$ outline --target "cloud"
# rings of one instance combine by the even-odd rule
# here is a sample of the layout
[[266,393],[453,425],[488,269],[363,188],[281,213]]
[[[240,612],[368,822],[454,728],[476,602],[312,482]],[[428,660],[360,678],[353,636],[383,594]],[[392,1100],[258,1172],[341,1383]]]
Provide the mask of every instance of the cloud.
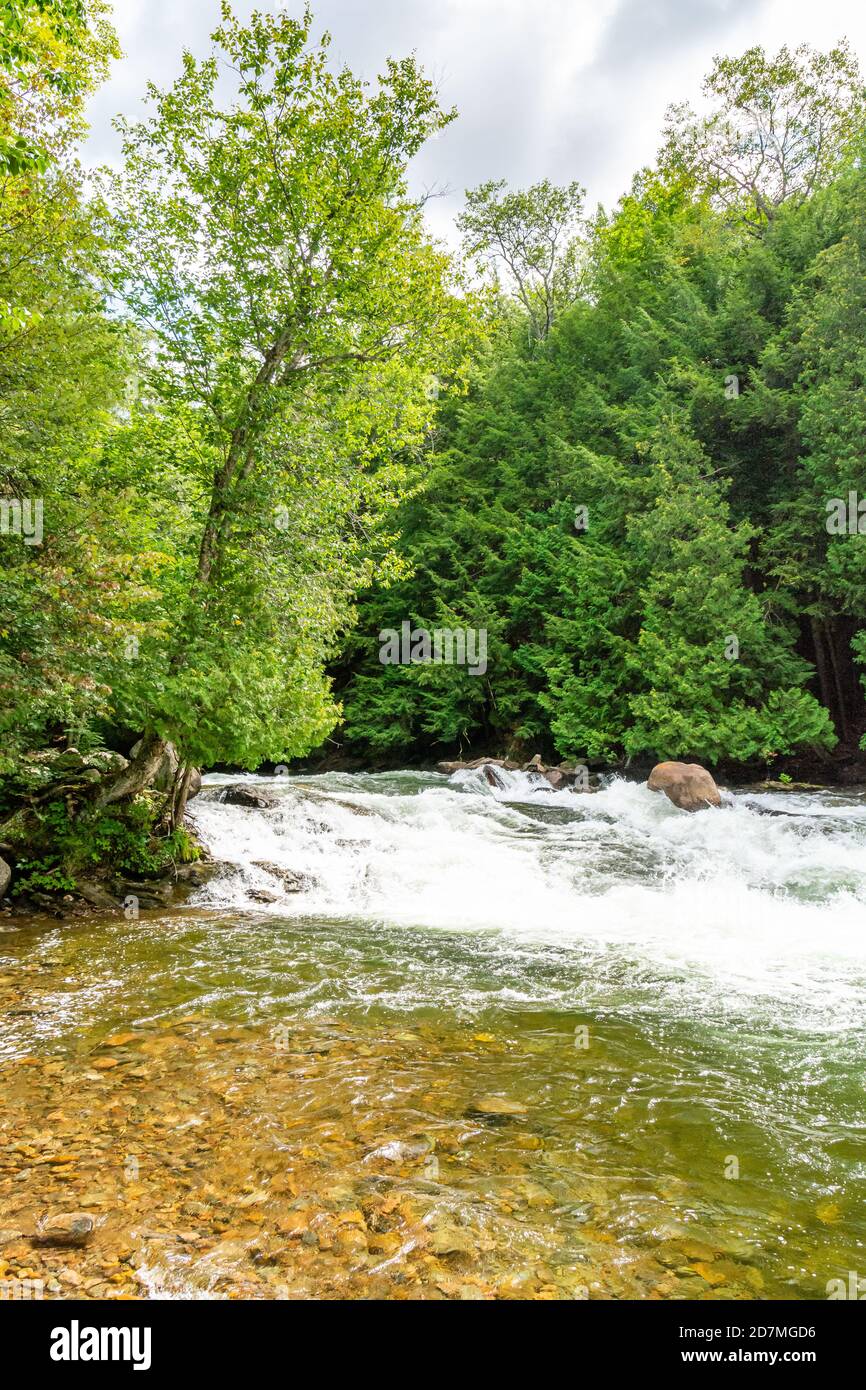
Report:
[[[317,31],[327,28],[332,34],[332,58],[373,79],[387,57],[414,52],[438,85],[443,104],[457,107],[460,119],[419,154],[411,173],[416,190],[451,190],[427,203],[427,217],[435,233],[451,236],[464,189],[489,178],[503,178],[516,187],[547,177],[562,183],[576,179],[587,187],[590,207],[600,200],[610,205],[629,187],[633,173],[654,157],[666,105],[673,100],[697,100],[701,81],[717,52],[736,53],[759,41],[772,48],[805,40],[827,46],[845,32],[866,57],[866,18],[843,0],[824,0],[819,8],[807,0],[436,0],[314,0]],[[219,0],[118,0],[115,18],[127,56],[91,105],[92,135],[87,152],[93,163],[117,159],[118,143],[109,123],[114,112],[137,115],[147,79],[166,86],[179,71],[183,46],[204,54],[208,35],[219,19]],[[237,0],[236,11],[247,16],[253,0]],[[257,8],[276,8],[275,0],[258,0]],[[289,8],[300,14],[302,0],[289,0]]]
[[603,41],[594,60],[600,68],[620,71],[638,66],[644,70],[651,60],[663,71],[667,63],[688,48],[700,46],[706,54],[708,41],[713,44],[735,35],[742,17],[754,16],[761,7],[752,0],[626,0],[617,8],[605,30]]

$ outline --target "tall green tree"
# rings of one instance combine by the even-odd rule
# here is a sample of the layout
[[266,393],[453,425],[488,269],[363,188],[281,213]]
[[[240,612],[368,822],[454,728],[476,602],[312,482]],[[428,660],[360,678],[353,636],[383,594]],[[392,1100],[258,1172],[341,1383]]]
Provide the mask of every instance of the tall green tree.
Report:
[[[109,708],[105,658],[113,611],[123,607],[117,576],[136,567],[121,497],[100,491],[98,457],[103,438],[118,426],[135,348],[129,332],[108,307],[100,283],[104,275],[103,246],[94,214],[85,199],[84,176],[76,156],[84,98],[104,73],[117,45],[102,6],[23,2],[4,6],[0,59],[0,129],[15,142],[0,147],[0,489],[5,523],[0,539],[0,770],[13,771],[19,754],[65,730],[78,731]],[[28,138],[26,157],[16,142]]]
[[[351,749],[373,748],[379,701],[387,699],[389,756],[438,754],[453,746],[598,757],[677,755],[760,763],[793,753],[822,755],[838,742],[845,756],[866,728],[866,712],[852,662],[864,652],[860,537],[827,535],[825,499],[860,489],[862,444],[860,294],[863,241],[861,78],[845,44],[824,55],[803,49],[769,58],[759,50],[716,62],[706,90],[716,106],[708,117],[672,116],[658,167],[641,171],[614,213],[597,217],[580,249],[576,296],[539,332],[516,276],[504,273],[499,289],[512,295],[466,402],[440,410],[423,526],[417,501],[400,512],[404,554],[415,573],[393,592],[376,585],[361,605],[372,616],[472,611],[493,635],[485,683],[439,680],[435,699],[424,672],[376,670],[351,642],[339,677]],[[525,247],[544,246],[547,211],[532,194],[508,193],[494,183],[470,195],[466,219],[475,243],[497,253],[497,217]]]
[[[168,606],[170,637],[154,645],[114,694],[125,718],[146,730],[135,766],[103,792],[105,802],[127,796],[146,781],[169,739],[194,761],[232,760],[247,765],[300,753],[329,731],[337,714],[323,669],[339,628],[349,622],[351,593],[377,562],[376,521],[400,493],[408,453],[420,443],[433,413],[429,379],[455,368],[457,344],[469,319],[469,301],[456,294],[449,259],[429,242],[406,184],[406,165],[427,138],[452,119],[413,60],[389,61],[376,88],[329,64],[328,42],[310,43],[311,15],[258,14],[242,25],[225,4],[213,55],[202,62],[186,53],[182,75],[167,92],[151,88],[152,117],[124,125],[124,169],[110,190],[116,260],[115,284],[130,313],[151,334],[154,361],[144,375],[145,389],[181,430],[194,420],[200,497],[185,546],[174,557]],[[233,90],[225,92],[224,71],[234,74]]]
[[465,254],[493,275],[493,285],[497,286],[504,280],[505,291],[515,294],[527,316],[534,339],[544,340],[555,318],[577,298],[580,288],[584,189],[576,181],[562,188],[545,180],[525,190],[509,191],[504,181],[489,181],[466,193],[466,207],[458,218]]
[[703,84],[703,94],[710,108],[708,114],[698,115],[686,104],[672,105],[668,111],[661,157],[663,172],[687,176],[725,209],[735,210],[756,228],[772,219],[780,205],[806,198],[833,177],[849,154],[864,120],[864,89],[858,61],[845,40],[824,54],[803,43],[793,50],[784,45],[774,57],[755,45],[737,58],[718,57]]

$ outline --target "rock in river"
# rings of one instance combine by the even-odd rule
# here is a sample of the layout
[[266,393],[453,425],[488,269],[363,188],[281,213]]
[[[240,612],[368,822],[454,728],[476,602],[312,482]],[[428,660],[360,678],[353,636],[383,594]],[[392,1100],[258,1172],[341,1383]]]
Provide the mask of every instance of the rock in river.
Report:
[[93,1231],[94,1221],[93,1216],[83,1212],[49,1214],[41,1221],[34,1237],[36,1243],[46,1245],[73,1246],[83,1246],[89,1239]]
[[476,1251],[476,1245],[472,1238],[471,1234],[452,1225],[442,1225],[432,1231],[429,1237],[429,1249],[437,1256],[473,1255]]
[[667,761],[654,766],[650,774],[647,785],[651,791],[663,791],[674,805],[689,812],[696,811],[709,807],[718,807],[721,803],[720,791],[710,773],[698,764]]
[[250,784],[239,784],[227,787],[219,799],[226,804],[259,809],[271,809],[277,805],[279,799],[274,793]]
[[287,892],[301,892],[308,884],[308,880],[302,875],[270,861],[252,861],[253,865],[263,870],[280,881]]
[[493,1095],[486,1095],[475,1101],[470,1108],[470,1112],[484,1115],[501,1117],[522,1116],[528,1113],[527,1107],[521,1103],[504,1097]]

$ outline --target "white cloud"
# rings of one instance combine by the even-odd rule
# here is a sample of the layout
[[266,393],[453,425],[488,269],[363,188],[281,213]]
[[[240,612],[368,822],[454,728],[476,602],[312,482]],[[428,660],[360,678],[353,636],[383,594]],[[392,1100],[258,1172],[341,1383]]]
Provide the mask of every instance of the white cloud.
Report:
[[[414,52],[439,85],[443,104],[457,106],[460,119],[419,155],[412,173],[417,189],[450,188],[450,195],[428,202],[428,218],[435,232],[449,234],[465,188],[488,178],[504,178],[517,187],[546,176],[561,183],[576,179],[587,187],[590,207],[600,200],[609,205],[629,186],[633,172],[653,158],[665,108],[671,100],[697,99],[702,78],[717,52],[735,53],[757,42],[771,48],[808,41],[825,48],[847,33],[866,66],[866,11],[844,0],[670,0],[412,0],[321,0],[314,5],[317,27],[331,30],[333,57],[372,78],[386,56]],[[178,72],[183,46],[205,53],[208,35],[219,19],[219,0],[116,0],[115,21],[126,56],[92,104],[88,156],[94,163],[116,159],[118,146],[110,124],[113,114],[137,115],[147,79],[166,86]],[[237,0],[236,11],[248,15],[253,0]],[[257,8],[276,8],[275,0],[258,0]],[[300,13],[300,0],[289,0],[290,8]]]

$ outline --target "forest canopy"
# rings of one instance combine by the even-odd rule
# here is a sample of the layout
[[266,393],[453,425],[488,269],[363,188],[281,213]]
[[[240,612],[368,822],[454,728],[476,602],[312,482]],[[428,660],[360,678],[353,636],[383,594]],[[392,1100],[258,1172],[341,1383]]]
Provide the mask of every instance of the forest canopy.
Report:
[[[842,43],[825,55],[803,47],[768,57],[760,48],[717,61],[705,85],[706,113],[671,106],[656,167],[642,169],[615,210],[584,220],[580,188],[553,190],[546,182],[517,194],[492,181],[467,195],[465,254],[483,261],[494,302],[467,396],[442,402],[417,493],[400,507],[400,548],[413,573],[367,591],[339,676],[346,747],[363,758],[420,756],[440,747],[598,759],[693,757],[714,763],[763,764],[784,756],[852,756],[863,737],[864,583],[864,250],[866,234],[863,85],[851,48]],[[474,625],[488,630],[489,668],[483,682],[439,666],[378,667],[367,634],[402,617],[418,624]]]

